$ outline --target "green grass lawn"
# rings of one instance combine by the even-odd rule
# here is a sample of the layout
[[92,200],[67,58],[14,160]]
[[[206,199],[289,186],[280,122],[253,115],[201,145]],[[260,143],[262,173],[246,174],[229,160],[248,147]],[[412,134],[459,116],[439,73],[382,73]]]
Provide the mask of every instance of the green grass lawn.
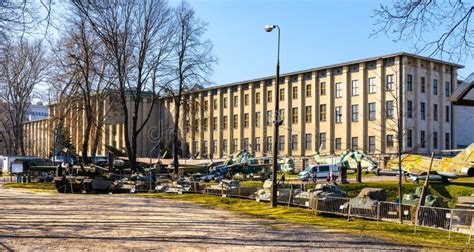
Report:
[[56,191],[55,185],[52,183],[6,183],[2,186],[5,188],[17,188],[30,189],[36,191]]

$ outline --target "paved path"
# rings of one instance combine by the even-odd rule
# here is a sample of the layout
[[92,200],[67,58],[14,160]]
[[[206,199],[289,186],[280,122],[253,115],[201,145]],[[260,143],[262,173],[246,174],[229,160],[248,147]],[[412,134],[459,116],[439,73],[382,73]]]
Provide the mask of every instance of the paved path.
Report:
[[35,250],[40,251],[49,250],[138,250],[136,249],[201,251],[216,250],[236,251],[249,250],[309,250],[322,249],[334,251],[359,249],[370,250],[390,250],[413,249],[405,246],[400,246],[364,236],[345,234],[318,228],[299,226],[273,221],[256,219],[241,216],[235,213],[192,203],[165,199],[124,195],[72,195],[37,193],[16,189],[0,189],[0,250]]

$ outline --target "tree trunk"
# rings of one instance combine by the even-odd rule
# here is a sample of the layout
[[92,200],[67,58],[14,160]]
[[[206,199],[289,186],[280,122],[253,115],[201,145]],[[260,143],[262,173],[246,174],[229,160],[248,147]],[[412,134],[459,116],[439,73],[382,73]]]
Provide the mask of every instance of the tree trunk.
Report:
[[173,132],[173,157],[174,173],[177,175],[179,171],[179,164],[178,155],[179,149],[178,142],[179,124],[180,104],[180,102],[181,98],[179,94],[175,101],[175,116]]

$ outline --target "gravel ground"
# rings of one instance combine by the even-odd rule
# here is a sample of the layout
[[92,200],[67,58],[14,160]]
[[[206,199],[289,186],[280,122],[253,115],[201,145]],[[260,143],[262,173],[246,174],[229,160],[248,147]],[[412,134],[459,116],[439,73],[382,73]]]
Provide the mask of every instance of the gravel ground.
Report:
[[216,209],[203,205],[166,199],[123,195],[69,195],[31,192],[25,190],[0,188],[0,250],[35,251],[55,250],[68,251],[91,250],[95,251],[114,250],[139,250],[222,251],[236,251],[249,250],[253,251],[270,250],[315,250],[319,249],[332,251],[347,250],[413,250],[417,249],[355,234],[346,234],[324,229],[245,217],[232,212]]

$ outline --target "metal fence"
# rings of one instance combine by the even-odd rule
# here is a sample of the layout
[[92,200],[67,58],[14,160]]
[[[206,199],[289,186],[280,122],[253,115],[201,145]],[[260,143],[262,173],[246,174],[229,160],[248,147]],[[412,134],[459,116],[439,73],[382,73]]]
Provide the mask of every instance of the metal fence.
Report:
[[[450,238],[452,232],[467,234],[469,244],[474,233],[474,210],[462,209],[454,209],[422,206],[417,209],[414,205],[400,205],[399,203],[379,201],[374,202],[369,200],[365,202],[360,200],[356,201],[350,198],[332,197],[318,197],[310,193],[305,192],[305,187],[301,185],[291,185],[284,188],[279,188],[277,196],[278,203],[282,205],[293,206],[311,209],[315,211],[315,214],[329,214],[343,216],[349,219],[354,217],[382,221],[399,222],[399,212],[402,211],[404,223],[414,225],[415,233],[417,226],[439,229],[449,231],[448,237]],[[251,187],[226,188],[222,186],[210,185],[194,183],[189,193],[202,193],[225,197],[233,197],[249,199],[260,201],[270,201],[270,196],[268,193],[258,194],[256,193],[263,188]]]

